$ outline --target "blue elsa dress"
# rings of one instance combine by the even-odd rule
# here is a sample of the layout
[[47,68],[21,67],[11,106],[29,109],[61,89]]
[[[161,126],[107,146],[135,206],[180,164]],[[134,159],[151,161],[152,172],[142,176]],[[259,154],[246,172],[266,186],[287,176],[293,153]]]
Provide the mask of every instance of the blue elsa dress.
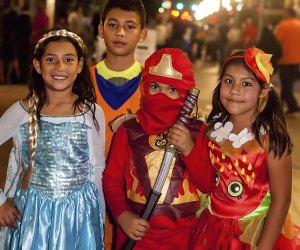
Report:
[[[94,165],[95,158],[90,151],[95,149],[96,143],[90,142],[96,139],[91,136],[92,123],[91,117],[84,117],[90,114],[86,113],[73,118],[57,121],[52,117],[42,117],[42,124],[38,127],[37,146],[37,152],[34,167],[34,171],[30,187],[25,191],[16,187],[14,198],[15,204],[23,216],[16,229],[10,228],[7,233],[6,240],[6,249],[38,249],[85,250],[104,249],[103,240],[103,203],[103,193],[98,191],[96,184],[93,180],[95,176]],[[15,165],[29,166],[28,127],[27,123],[22,123],[18,128],[20,163]]]

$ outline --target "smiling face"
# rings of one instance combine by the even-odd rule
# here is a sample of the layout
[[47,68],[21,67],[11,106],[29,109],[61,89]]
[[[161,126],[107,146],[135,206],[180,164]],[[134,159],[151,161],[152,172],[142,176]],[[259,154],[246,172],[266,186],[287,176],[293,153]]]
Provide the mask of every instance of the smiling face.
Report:
[[133,55],[138,42],[143,42],[146,37],[147,30],[141,28],[141,22],[140,17],[137,12],[130,11],[126,11],[119,8],[112,8],[108,13],[104,23],[99,25],[99,33],[100,37],[104,39],[107,49],[107,53],[110,53],[114,55],[121,56]]
[[253,115],[257,113],[258,99],[263,96],[268,92],[264,89],[262,89],[259,83],[256,79],[253,73],[247,70],[241,65],[234,64],[228,66],[221,79],[220,98],[221,102],[225,108],[231,116],[240,117],[244,119],[250,120]]
[[33,60],[33,64],[36,71],[41,74],[44,81],[44,85],[47,92],[52,91],[72,91],[74,82],[76,80],[77,76],[82,70],[83,61],[82,58],[79,62],[76,50],[72,43],[64,40],[55,41],[49,42],[45,51],[40,61],[36,59]]

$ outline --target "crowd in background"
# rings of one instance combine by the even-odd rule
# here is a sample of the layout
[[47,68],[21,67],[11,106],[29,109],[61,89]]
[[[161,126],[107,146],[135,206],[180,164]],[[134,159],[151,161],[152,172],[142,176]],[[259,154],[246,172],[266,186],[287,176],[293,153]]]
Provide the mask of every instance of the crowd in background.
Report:
[[[29,68],[31,64],[31,56],[37,42],[42,36],[44,34],[52,28],[50,24],[50,18],[46,11],[46,0],[39,0],[35,1],[34,12],[30,12],[28,1],[24,0],[16,0],[17,4],[10,0],[4,0],[0,10],[0,83],[24,83],[28,80]],[[93,34],[92,19],[93,17],[86,17],[81,6],[77,5],[71,7],[66,13],[66,15],[60,16],[54,26],[56,28],[66,28],[76,33],[84,39],[88,45],[91,52],[93,49]]]
[[[272,42],[274,49],[270,52],[274,53],[274,57],[278,60],[281,52],[274,34],[274,24],[266,24],[260,38],[258,35],[257,25],[252,17],[246,17],[240,22],[233,17],[221,15],[216,23],[210,23],[200,26],[193,23],[182,22],[177,20],[171,20],[167,23],[162,23],[160,20],[156,26],[158,37],[157,43],[158,47],[179,47],[187,54],[192,61],[201,60],[219,63],[221,65],[225,57],[233,51],[237,49],[244,49],[250,47]],[[268,51],[271,49],[264,48]],[[176,32],[171,31],[176,30]]]
[[33,16],[30,16],[28,3],[24,0],[19,0],[15,6],[10,0],[5,0],[1,9],[0,53],[0,82],[9,83],[23,83],[27,81],[29,72],[31,54],[32,54],[35,44],[45,32],[49,30],[49,18],[46,13],[46,9],[45,1],[41,0],[36,1],[35,6],[35,12]]
[[[229,17],[225,10],[220,11],[215,22],[210,22],[200,25],[193,22],[182,21],[178,19],[165,19],[159,14],[153,19],[148,19],[148,26],[154,32],[156,32],[156,48],[159,49],[165,47],[179,48],[186,53],[192,62],[196,62],[200,60],[218,63],[222,65],[224,58],[230,53],[236,49],[246,48],[250,46],[257,46],[269,53],[273,54],[272,62],[276,71],[278,67],[277,62],[281,55],[281,47],[274,34],[277,23],[265,23],[260,36],[257,21],[253,16],[246,16],[238,20],[234,17]],[[45,32],[51,28],[46,11],[46,0],[35,0],[34,13],[29,13],[28,1],[22,0],[17,0],[15,4],[9,0],[4,0],[0,13],[1,22],[0,37],[0,83],[25,83],[28,77],[31,54],[37,41]],[[76,5],[57,13],[54,27],[66,28],[82,37],[88,46],[91,63],[95,63],[105,56],[105,44],[98,36],[98,28],[101,10],[88,13],[84,10],[82,6]]]

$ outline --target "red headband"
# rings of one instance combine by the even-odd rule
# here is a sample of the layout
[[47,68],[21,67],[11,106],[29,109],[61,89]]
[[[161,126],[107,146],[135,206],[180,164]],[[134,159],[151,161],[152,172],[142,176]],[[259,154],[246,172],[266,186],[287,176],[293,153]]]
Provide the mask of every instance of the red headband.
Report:
[[253,47],[250,48],[249,48],[245,51],[244,55],[234,55],[227,58],[224,63],[225,64],[229,61],[236,58],[243,58],[245,62],[247,65],[260,80],[264,82],[264,88],[270,88],[271,85],[270,80],[274,70],[270,61],[270,60],[272,56],[271,54],[267,54],[263,51],[257,48]]

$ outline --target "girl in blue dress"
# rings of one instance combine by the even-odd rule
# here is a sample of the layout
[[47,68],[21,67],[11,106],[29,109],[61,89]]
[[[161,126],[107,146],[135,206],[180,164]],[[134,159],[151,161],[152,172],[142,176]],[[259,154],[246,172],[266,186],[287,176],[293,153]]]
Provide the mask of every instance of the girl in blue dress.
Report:
[[29,94],[27,98],[12,105],[0,119],[0,145],[10,138],[13,137],[13,147],[10,157],[6,182],[4,192],[0,191],[0,227],[9,227],[6,237],[6,249],[60,249],[65,250],[86,249],[104,249],[103,242],[103,220],[104,202],[102,188],[102,173],[105,167],[104,148],[105,123],[103,111],[95,102],[95,94],[91,80],[87,62],[86,47],[80,37],[73,33],[66,30],[54,30],[46,34],[36,45],[33,58],[33,67],[29,87]]

